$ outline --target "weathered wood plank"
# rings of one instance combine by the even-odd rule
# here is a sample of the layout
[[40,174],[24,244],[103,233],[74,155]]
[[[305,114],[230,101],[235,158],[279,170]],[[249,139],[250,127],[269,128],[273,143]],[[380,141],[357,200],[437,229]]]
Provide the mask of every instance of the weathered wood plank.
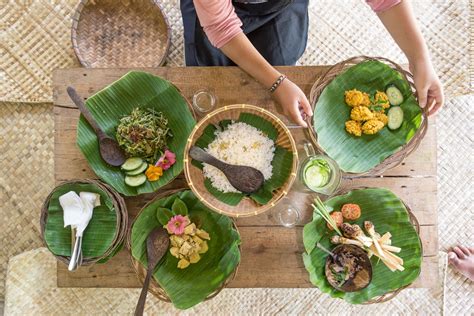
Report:
[[[240,227],[240,231],[242,239],[241,249],[242,253],[241,262],[236,278],[230,283],[228,287],[241,288],[301,288],[312,287],[302,259],[303,248],[302,239],[302,228],[289,229],[281,227]],[[63,287],[141,287],[132,268],[128,251],[124,250],[106,264],[89,267],[82,267],[77,271],[73,273],[68,272],[64,264],[58,262],[58,286]],[[434,287],[437,283],[437,248],[433,248],[433,244],[424,242],[425,253],[423,260],[421,275],[412,287]],[[422,226],[420,233],[422,240],[426,241],[431,234],[437,230],[436,226]]]

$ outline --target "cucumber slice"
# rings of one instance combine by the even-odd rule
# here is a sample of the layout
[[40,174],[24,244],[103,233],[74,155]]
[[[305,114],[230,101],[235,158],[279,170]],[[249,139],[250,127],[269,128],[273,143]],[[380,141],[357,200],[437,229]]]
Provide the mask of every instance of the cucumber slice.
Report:
[[140,175],[132,176],[126,176],[125,179],[125,184],[132,187],[137,187],[145,183],[147,179],[145,175],[143,174],[138,174]]
[[133,158],[129,158],[122,164],[121,168],[126,171],[132,171],[138,168],[142,165],[143,161],[141,158],[135,157]]
[[386,90],[386,93],[388,97],[389,101],[390,104],[395,106],[400,104],[403,103],[404,99],[402,94],[400,90],[394,85],[389,85]]
[[398,106],[390,108],[387,114],[388,118],[388,125],[389,129],[394,130],[398,129],[402,124],[403,123],[404,113],[401,107]]
[[328,183],[330,176],[330,169],[323,162],[317,161],[312,161],[304,170],[304,180],[307,186],[311,188],[319,188],[324,186]]
[[132,176],[138,175],[146,171],[148,167],[148,164],[145,162],[143,162],[138,168],[131,171],[127,171],[125,175]]

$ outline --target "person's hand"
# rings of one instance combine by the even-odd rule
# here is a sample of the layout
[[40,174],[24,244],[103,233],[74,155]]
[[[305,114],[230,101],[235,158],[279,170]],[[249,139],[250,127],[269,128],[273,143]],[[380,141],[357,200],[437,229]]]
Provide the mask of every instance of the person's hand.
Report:
[[420,106],[423,108],[427,107],[428,115],[433,115],[444,105],[444,95],[443,88],[438,77],[435,72],[429,60],[425,59],[414,63],[410,63],[410,69],[414,77],[414,83],[418,93],[418,98]]
[[273,93],[273,97],[282,107],[284,114],[292,120],[299,125],[303,127],[307,127],[305,120],[307,116],[311,116],[313,115],[311,107],[308,101],[306,96],[301,89],[287,78],[278,87]]

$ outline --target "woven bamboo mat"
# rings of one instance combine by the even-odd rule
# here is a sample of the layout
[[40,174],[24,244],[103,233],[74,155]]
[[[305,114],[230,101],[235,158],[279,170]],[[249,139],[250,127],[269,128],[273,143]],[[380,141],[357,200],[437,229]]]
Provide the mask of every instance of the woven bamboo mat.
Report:
[[[51,75],[54,69],[78,66],[70,41],[71,18],[76,2],[75,0],[62,0],[56,1],[36,0],[34,1],[6,1],[0,12],[0,75],[2,82],[0,89],[0,101],[41,102],[52,102]],[[310,30],[307,50],[299,63],[303,65],[332,64],[355,55],[371,55],[388,57],[400,63],[406,62],[401,52],[396,46],[375,15],[362,0],[346,0],[343,5],[330,0],[310,1]],[[472,92],[474,87],[474,62],[469,61],[474,58],[474,51],[469,49],[470,35],[469,26],[474,24],[470,15],[474,6],[470,0],[421,0],[413,2],[415,11],[430,48],[436,66],[448,94],[457,95]],[[167,64],[173,66],[184,65],[183,50],[183,30],[178,0],[155,0],[161,3],[172,27],[172,40]]]
[[48,104],[35,105],[6,103],[0,103],[0,154],[2,165],[0,176],[0,212],[2,219],[0,226],[0,298],[4,297],[4,289],[5,275],[8,258],[26,250],[37,248],[42,245],[39,230],[39,217],[42,200],[48,195],[54,184],[53,167],[53,133],[54,125],[52,107]]
[[[0,154],[2,165],[0,176],[0,211],[4,219],[0,224],[0,302],[5,294],[6,267],[8,258],[40,246],[38,219],[41,202],[54,185],[53,168],[53,116],[51,104],[34,104],[0,102]],[[71,0],[37,1],[4,1],[0,8],[0,100],[22,100],[32,102],[51,101],[51,69],[77,66],[69,41],[70,15],[76,2]],[[472,158],[474,154],[472,146],[473,114],[474,95],[451,99],[438,117],[439,234],[441,251],[457,243],[474,243],[472,213]],[[138,295],[137,290],[93,289],[59,289],[55,287],[56,274],[54,260],[42,249],[13,258],[10,262],[6,298],[6,314],[48,314],[71,313],[79,310],[79,314],[130,313]],[[408,290],[389,303],[376,306],[354,308],[320,294],[317,289],[299,290],[256,289],[250,290],[227,289],[214,300],[200,305],[189,313],[262,313],[359,313],[366,312],[440,314],[442,307],[442,290]],[[375,17],[360,0],[348,0],[345,7],[336,6],[329,0],[311,1],[311,24],[307,51],[301,60],[302,64],[333,63],[354,54],[383,55],[403,63],[403,57],[393,45]],[[414,3],[430,45],[434,60],[449,93],[455,95],[472,91],[474,84],[474,27],[468,32],[469,25],[474,25],[473,2],[468,0],[433,1],[421,0]],[[472,285],[461,276],[448,269],[445,311],[458,315],[472,307]],[[167,62],[171,65],[183,65],[182,25],[177,0],[166,0],[163,6],[172,26],[173,40]],[[153,300],[149,308],[150,312],[176,312],[169,307]],[[361,21],[372,27],[356,30]]]

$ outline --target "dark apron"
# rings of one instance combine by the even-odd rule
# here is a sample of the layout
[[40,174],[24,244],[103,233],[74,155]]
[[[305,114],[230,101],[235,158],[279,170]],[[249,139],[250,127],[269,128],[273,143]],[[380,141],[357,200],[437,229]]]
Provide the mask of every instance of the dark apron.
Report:
[[[243,23],[242,29],[252,43],[264,58],[272,65],[294,65],[301,56],[306,48],[308,33],[308,6],[309,0],[270,0],[263,3],[241,3],[233,2],[236,13]],[[236,66],[232,61],[210,43],[197,18],[193,0],[181,0],[180,3],[184,27],[185,51],[186,66]]]

